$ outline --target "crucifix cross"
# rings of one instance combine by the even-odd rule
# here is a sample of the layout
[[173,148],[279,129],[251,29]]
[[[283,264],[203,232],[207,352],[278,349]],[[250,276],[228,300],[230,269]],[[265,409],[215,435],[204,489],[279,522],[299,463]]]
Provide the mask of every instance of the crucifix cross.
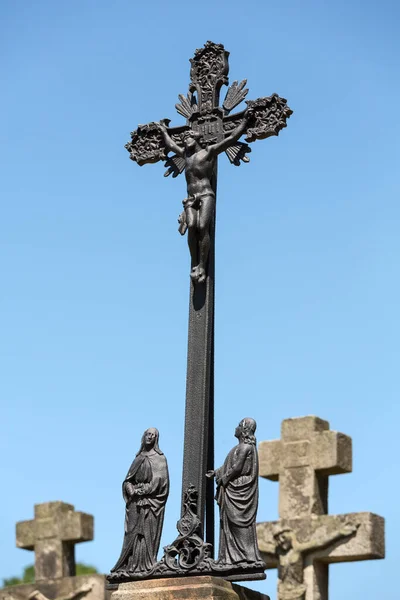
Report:
[[61,502],[49,502],[35,505],[35,516],[33,520],[18,522],[16,528],[16,543],[17,547],[35,551],[35,581],[37,582],[71,576],[75,576],[75,543],[93,540],[93,516],[82,512],[75,512],[73,505]]
[[261,442],[259,447],[260,463],[260,476],[279,482],[279,522],[260,523],[257,527],[259,546],[268,568],[278,568],[278,600],[328,600],[328,567],[330,563],[366,560],[384,557],[384,521],[382,517],[367,512],[338,515],[328,515],[328,481],[330,475],[352,472],[352,447],[351,438],[341,433],[330,431],[328,422],[313,416],[283,420],[280,440]]
[[[79,587],[71,592],[65,595],[58,596],[52,600],[79,600],[91,592],[93,588],[93,584],[84,584]],[[38,590],[34,590],[28,597],[28,600],[51,600]]]
[[[187,193],[179,220],[179,232],[183,235],[187,232],[191,259],[189,323],[184,450],[180,531],[187,527],[190,519],[196,517],[196,537],[194,552],[198,558],[197,538],[205,540],[208,554],[212,552],[214,541],[214,495],[213,482],[205,477],[206,472],[213,469],[214,443],[214,316],[215,232],[217,169],[218,155],[224,151],[233,165],[249,162],[250,142],[278,135],[292,113],[285,100],[276,94],[246,102],[248,108],[234,114],[230,112],[247,97],[246,80],[231,84],[221,107],[219,101],[221,87],[228,84],[228,54],[223,45],[208,41],[203,48],[196,50],[191,62],[189,90],[187,96],[180,95],[176,108],[179,114],[186,118],[186,124],[170,128],[168,119],[139,126],[131,135],[131,140],[126,146],[132,160],[141,165],[165,160],[166,174],[175,177],[185,171]],[[239,140],[242,135],[246,135],[244,143]]]
[[[191,63],[191,81],[187,96],[179,95],[180,102],[176,106],[177,112],[186,118],[186,125],[169,128],[169,119],[140,126],[131,133],[131,140],[126,146],[131,158],[140,165],[165,160],[166,174],[175,177],[185,171],[187,186],[187,197],[183,202],[184,209],[179,218],[179,231],[183,236],[188,231],[188,241],[191,257],[191,278],[194,283],[206,283],[207,263],[212,243],[211,230],[215,212],[216,178],[217,156],[224,151],[232,164],[239,166],[241,161],[249,162],[247,155],[251,150],[249,145],[238,140],[245,133],[247,142],[251,142],[278,134],[281,129],[286,126],[286,120],[292,113],[285,100],[276,94],[253,101],[246,101],[247,109],[235,114],[229,113],[247,97],[246,79],[239,83],[235,81],[229,88],[222,106],[218,106],[221,86],[228,83],[228,53],[221,44],[207,42],[203,48],[196,51]],[[174,154],[168,157],[170,150]]]

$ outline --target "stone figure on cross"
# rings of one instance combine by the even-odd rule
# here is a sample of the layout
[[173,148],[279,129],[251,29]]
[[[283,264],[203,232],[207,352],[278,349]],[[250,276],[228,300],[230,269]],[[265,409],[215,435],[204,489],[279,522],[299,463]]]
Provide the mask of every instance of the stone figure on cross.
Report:
[[273,535],[274,543],[269,546],[264,543],[263,550],[265,553],[273,555],[277,557],[279,562],[278,569],[278,594],[279,600],[304,600],[306,589],[304,582],[304,568],[305,558],[307,554],[324,548],[336,542],[354,535],[357,531],[359,524],[346,523],[337,530],[327,534],[318,530],[311,539],[303,542],[301,542],[297,539],[296,534],[291,528],[278,525]]
[[[65,595],[58,596],[52,600],[81,600],[85,596],[91,592],[93,588],[93,584],[84,584],[75,590]],[[34,590],[28,597],[28,600],[50,600],[48,597],[38,590]]]
[[384,520],[378,515],[364,512],[335,515],[328,514],[328,480],[331,475],[352,472],[352,442],[349,436],[330,430],[328,422],[314,416],[283,420],[281,430],[281,439],[261,442],[259,447],[260,459],[260,476],[279,482],[279,521],[258,523],[257,530],[260,551],[268,569],[278,568],[278,600],[328,600],[329,564],[343,562],[384,558],[385,553]]
[[183,134],[183,146],[179,145],[170,137],[165,123],[161,121],[159,125],[167,149],[184,159],[188,198],[182,201],[184,209],[179,218],[179,231],[183,236],[188,229],[188,243],[191,256],[191,277],[194,282],[204,283],[206,279],[206,268],[210,247],[210,225],[214,215],[215,205],[215,193],[212,186],[212,181],[217,156],[236,143],[245,131],[248,125],[254,117],[254,109],[250,107],[245,111],[243,119],[230,135],[218,142],[208,145],[204,145],[201,134],[190,129]]

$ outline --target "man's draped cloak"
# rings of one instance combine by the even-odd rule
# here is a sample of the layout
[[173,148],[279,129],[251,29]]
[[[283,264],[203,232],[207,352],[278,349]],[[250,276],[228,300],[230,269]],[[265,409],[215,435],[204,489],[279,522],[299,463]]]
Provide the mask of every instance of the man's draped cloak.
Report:
[[[256,516],[258,504],[258,453],[254,444],[243,443],[244,448],[239,448],[242,444],[237,445],[229,453],[222,467],[216,471],[218,485],[216,498],[220,508],[220,541],[218,562],[222,564],[234,564],[242,562],[251,563],[262,562],[257,543],[256,530]],[[242,451],[246,454],[242,465],[243,458]]]
[[[164,517],[165,505],[169,490],[169,479],[167,463],[164,455],[152,449],[149,453],[140,452],[134,460],[122,485],[124,499],[126,503],[125,532],[123,546],[120,557],[112,571],[125,570],[132,572],[144,572],[150,570],[157,560],[157,554],[159,547]],[[133,486],[143,484],[144,491],[143,495],[135,495],[131,497]]]

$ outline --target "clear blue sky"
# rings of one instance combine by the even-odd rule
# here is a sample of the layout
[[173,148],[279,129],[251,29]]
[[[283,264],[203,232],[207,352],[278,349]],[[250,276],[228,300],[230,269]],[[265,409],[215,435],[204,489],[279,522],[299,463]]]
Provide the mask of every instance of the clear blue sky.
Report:
[[[189,2],[77,0],[2,1],[0,10],[1,80],[1,240],[1,423],[0,578],[18,574],[34,555],[15,548],[14,522],[32,517],[34,503],[60,499],[95,515],[95,541],[78,547],[77,557],[107,572],[119,555],[123,531],[123,505],[120,486],[145,428],[156,425],[161,433],[160,444],[169,461],[172,486],[162,544],[173,540],[179,509],[186,361],[189,259],[185,241],[177,234],[176,221],[185,192],[184,178],[164,180],[162,164],[137,167],[123,148],[136,124],[169,117],[175,125],[183,121],[174,108],[178,93],[187,93],[190,57],[207,39],[223,43],[230,52],[230,80],[248,78],[251,99],[276,92],[287,98],[294,113],[281,136],[253,144],[250,164],[235,168],[224,157],[220,160],[218,202],[216,366],[216,463],[220,463],[234,443],[233,428],[244,415],[258,419],[258,440],[279,438],[282,418],[315,414],[330,421],[331,427],[354,437],[354,474],[330,478],[330,512],[373,511],[387,517],[387,560],[331,567],[331,599],[396,598],[395,587],[390,581],[399,560],[398,476],[399,380],[399,130],[399,4],[394,1],[216,1]],[[261,480],[259,521],[277,518],[277,484]],[[275,596],[275,574],[253,587]]]

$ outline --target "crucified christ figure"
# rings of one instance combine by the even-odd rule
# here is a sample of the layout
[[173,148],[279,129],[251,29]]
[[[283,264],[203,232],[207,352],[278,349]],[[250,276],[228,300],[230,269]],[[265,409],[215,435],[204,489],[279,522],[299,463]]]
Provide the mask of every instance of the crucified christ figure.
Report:
[[215,194],[211,182],[216,162],[217,156],[237,141],[245,131],[249,122],[253,117],[253,109],[249,108],[245,111],[243,120],[231,134],[222,141],[203,147],[201,143],[201,134],[191,130],[184,133],[183,140],[183,147],[172,140],[164,123],[160,122],[158,126],[163,136],[165,145],[168,149],[184,159],[185,163],[185,173],[187,185],[187,197],[183,202],[184,209],[179,218],[179,231],[183,236],[188,229],[188,242],[191,258],[191,271],[190,276],[195,283],[204,283],[206,279],[206,268],[210,247],[210,228],[215,208]]
[[299,542],[294,531],[289,527],[282,527],[278,525],[274,534],[274,543],[266,545],[262,550],[277,557],[279,562],[278,569],[278,600],[305,600],[306,587],[304,581],[305,556],[309,553],[326,547],[333,543],[355,535],[360,523],[346,523],[337,530],[326,535],[320,534],[305,542]]

